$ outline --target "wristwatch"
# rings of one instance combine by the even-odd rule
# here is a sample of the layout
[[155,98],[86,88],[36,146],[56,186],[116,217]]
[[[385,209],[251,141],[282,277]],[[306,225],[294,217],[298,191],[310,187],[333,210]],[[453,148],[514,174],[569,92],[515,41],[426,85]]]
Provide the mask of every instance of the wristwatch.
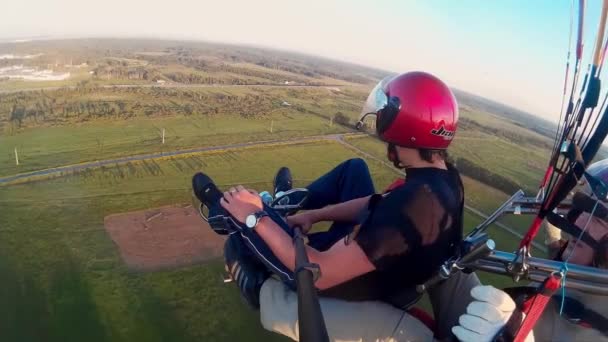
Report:
[[253,229],[256,227],[260,219],[266,216],[268,216],[268,213],[264,211],[259,211],[254,213],[247,216],[245,222],[245,224],[248,228]]

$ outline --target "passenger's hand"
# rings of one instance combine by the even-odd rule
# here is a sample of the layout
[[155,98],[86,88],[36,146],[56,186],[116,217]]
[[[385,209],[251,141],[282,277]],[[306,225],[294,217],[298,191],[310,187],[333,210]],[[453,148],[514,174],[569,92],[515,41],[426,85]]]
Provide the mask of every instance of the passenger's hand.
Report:
[[307,233],[311,228],[314,223],[316,223],[311,212],[302,213],[287,217],[286,220],[290,227],[299,226],[303,233]]
[[[452,331],[461,342],[492,342],[494,338],[509,320],[516,308],[515,303],[507,293],[491,286],[476,286],[471,291],[471,295],[475,300],[468,305],[466,314],[461,315],[459,319],[459,325],[452,328]],[[531,331],[525,341],[528,342],[534,342],[534,337]]]
[[239,186],[232,188],[228,191],[224,192],[224,196],[220,201],[221,206],[233,216],[237,220],[243,224],[248,216],[263,209],[262,198],[254,191],[245,189],[241,184]]

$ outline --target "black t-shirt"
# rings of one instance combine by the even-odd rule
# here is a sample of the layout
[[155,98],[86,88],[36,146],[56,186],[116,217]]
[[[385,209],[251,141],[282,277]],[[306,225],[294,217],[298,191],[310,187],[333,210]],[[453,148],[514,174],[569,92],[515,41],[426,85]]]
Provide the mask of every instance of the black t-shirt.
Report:
[[325,291],[323,295],[351,300],[383,300],[404,308],[414,297],[403,295],[404,292],[415,291],[415,286],[423,283],[436,273],[443,262],[453,255],[458,242],[462,239],[464,191],[459,174],[453,166],[448,165],[448,170],[433,168],[420,168],[408,169],[405,184],[383,195],[374,195],[357,234],[354,238],[377,269]]

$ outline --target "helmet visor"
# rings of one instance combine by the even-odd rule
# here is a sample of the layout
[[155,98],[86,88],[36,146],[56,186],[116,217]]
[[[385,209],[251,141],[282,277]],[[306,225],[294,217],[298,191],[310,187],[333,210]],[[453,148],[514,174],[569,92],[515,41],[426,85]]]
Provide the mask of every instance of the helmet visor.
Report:
[[384,109],[388,104],[388,97],[386,93],[385,88],[386,84],[394,77],[389,75],[382,80],[373,88],[368,97],[361,111],[357,124],[357,128],[361,128],[370,120],[376,120],[376,117],[380,111]]

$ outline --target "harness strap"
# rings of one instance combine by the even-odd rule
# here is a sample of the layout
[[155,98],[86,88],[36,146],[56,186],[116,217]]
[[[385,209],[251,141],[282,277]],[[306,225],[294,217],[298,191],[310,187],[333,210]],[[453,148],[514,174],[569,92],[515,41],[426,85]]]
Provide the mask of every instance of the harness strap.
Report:
[[[607,318],[601,314],[587,308],[579,301],[570,297],[564,297],[564,307],[563,314],[570,322],[587,328],[591,328],[598,331],[607,336],[608,336],[608,318]],[[561,298],[553,297],[553,301],[559,304],[561,302]]]
[[565,218],[555,213],[551,212],[552,213],[547,214],[547,218],[548,222],[565,232],[572,236],[577,237],[581,236],[580,240],[584,242],[588,245],[594,249],[598,247],[598,243],[595,239],[590,236],[588,232],[583,232],[583,230],[572,223]]
[[541,217],[537,216],[532,223],[529,230],[528,231],[522,239],[521,243],[520,241],[519,249],[525,247],[529,250],[531,244],[534,238],[537,234],[540,228],[541,224],[543,220]]
[[572,206],[578,210],[593,214],[596,217],[604,220],[608,218],[608,209],[602,204],[598,204],[598,201],[595,199],[582,192],[576,192],[572,198]]
[[561,276],[558,274],[551,274],[539,287],[538,292],[524,303],[523,311],[526,315],[526,316],[514,337],[514,342],[523,342],[530,332],[542,314],[546,306],[555,292],[560,288],[561,280]]

